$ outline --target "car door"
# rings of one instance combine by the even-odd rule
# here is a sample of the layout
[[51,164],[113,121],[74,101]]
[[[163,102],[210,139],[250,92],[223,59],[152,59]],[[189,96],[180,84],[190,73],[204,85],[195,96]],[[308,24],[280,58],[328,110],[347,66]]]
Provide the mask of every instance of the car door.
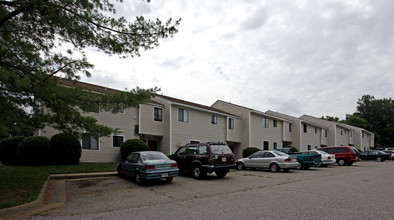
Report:
[[261,161],[262,167],[262,168],[267,169],[269,168],[270,164],[274,159],[275,161],[275,155],[273,153],[269,152],[265,152]]
[[197,155],[197,145],[188,145],[186,151],[185,155],[184,156],[184,169],[187,170],[192,170],[192,162],[196,159]]
[[186,152],[186,148],[187,150],[186,146],[184,146],[180,148],[170,157],[171,159],[176,161],[178,165],[178,167],[181,172],[184,171],[185,171],[185,167],[184,163]]
[[124,170],[125,174],[132,177],[135,177],[136,172],[138,169],[138,165],[140,157],[140,154],[138,153],[133,153],[126,159],[123,170]]
[[263,151],[258,151],[249,156],[244,162],[245,167],[252,168],[261,168],[262,166],[262,161],[264,153]]

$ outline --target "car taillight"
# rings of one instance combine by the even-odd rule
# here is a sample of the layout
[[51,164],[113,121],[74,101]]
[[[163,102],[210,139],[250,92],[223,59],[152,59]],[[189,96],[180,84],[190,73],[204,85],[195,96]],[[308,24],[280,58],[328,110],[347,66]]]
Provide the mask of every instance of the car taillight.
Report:
[[328,160],[332,159],[330,158],[332,157],[328,157]]
[[211,155],[208,160],[209,165],[210,164],[213,164],[213,159]]
[[177,163],[173,164],[172,164],[171,168],[172,167],[175,168],[173,167],[178,167]]
[[155,169],[155,166],[153,165],[146,165],[145,168],[146,170],[151,169]]
[[314,158],[314,156],[312,156],[309,158],[313,160]]
[[292,161],[291,160],[291,158],[287,158],[283,161],[288,162]]

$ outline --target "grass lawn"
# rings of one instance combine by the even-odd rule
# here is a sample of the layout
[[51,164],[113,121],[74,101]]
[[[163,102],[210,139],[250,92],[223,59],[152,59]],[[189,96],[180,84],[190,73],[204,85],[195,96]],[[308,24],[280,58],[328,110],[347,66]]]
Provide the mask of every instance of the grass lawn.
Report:
[[81,163],[77,165],[65,165],[43,166],[5,166],[0,163],[0,209],[6,208],[34,201],[38,196],[45,182],[50,174],[82,173],[97,172],[103,172],[116,171],[116,163]]

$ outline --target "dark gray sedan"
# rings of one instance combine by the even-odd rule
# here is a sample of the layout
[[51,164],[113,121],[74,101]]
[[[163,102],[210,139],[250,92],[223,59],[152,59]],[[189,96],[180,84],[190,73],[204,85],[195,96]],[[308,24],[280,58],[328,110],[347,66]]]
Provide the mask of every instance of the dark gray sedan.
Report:
[[277,151],[271,150],[264,150],[262,151],[258,151],[246,158],[238,159],[236,165],[238,170],[241,170],[245,168],[257,168],[268,169],[273,172],[277,172],[281,169],[286,172],[292,169],[296,169],[300,165],[297,160],[297,156],[289,155],[285,153]]
[[130,154],[127,159],[119,163],[117,167],[117,171],[120,176],[129,176],[136,179],[135,180],[137,184],[141,184],[145,181],[148,180],[165,178],[166,182],[171,182],[174,177],[178,176],[179,172],[178,166],[175,160],[170,160],[167,156],[160,152],[156,151],[141,151],[139,152],[135,152]]

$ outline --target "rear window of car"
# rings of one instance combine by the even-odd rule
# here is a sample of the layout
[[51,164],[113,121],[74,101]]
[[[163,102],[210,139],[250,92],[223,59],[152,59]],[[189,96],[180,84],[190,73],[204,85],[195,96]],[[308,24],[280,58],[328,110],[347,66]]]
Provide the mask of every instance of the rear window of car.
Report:
[[284,153],[279,151],[277,151],[273,152],[273,153],[279,156],[288,156],[288,155]]
[[353,147],[351,148],[352,150],[352,152],[356,154],[360,152],[355,148]]
[[168,159],[167,156],[161,153],[157,152],[158,153],[148,153],[142,154],[142,156],[143,160],[147,161],[148,160],[155,160]]
[[211,153],[214,154],[232,154],[232,152],[230,148],[226,145],[210,145],[211,149]]

